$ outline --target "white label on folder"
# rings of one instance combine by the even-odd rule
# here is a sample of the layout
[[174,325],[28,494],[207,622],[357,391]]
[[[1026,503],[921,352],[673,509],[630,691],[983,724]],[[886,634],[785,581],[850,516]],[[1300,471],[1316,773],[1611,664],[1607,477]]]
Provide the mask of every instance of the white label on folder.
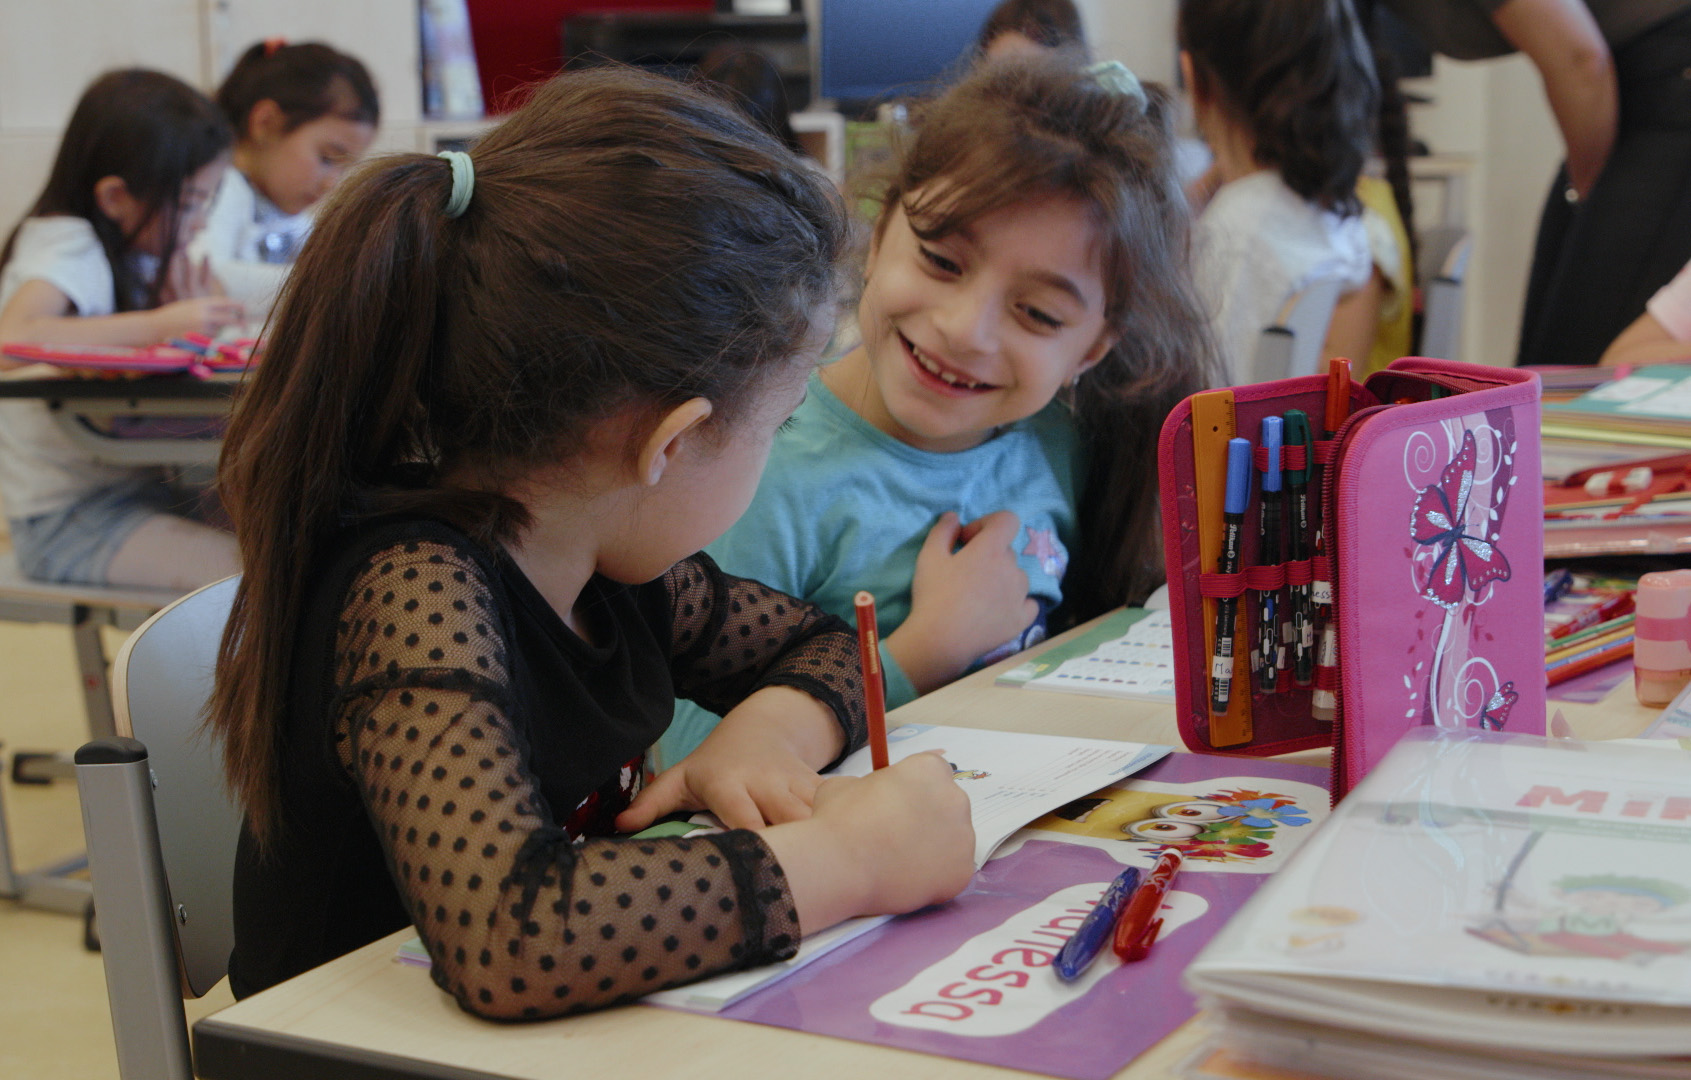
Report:
[[1331,582],[1317,579],[1311,583],[1311,596],[1313,603],[1320,605],[1331,605],[1333,597]]
[[1218,681],[1228,681],[1232,680],[1234,662],[1231,656],[1218,655],[1213,658],[1211,672],[1211,678]]
[[[956,951],[913,976],[909,981],[870,1004],[871,1017],[886,1024],[975,1037],[997,1037],[1025,1031],[1082,995],[1120,964],[1108,942],[1093,964],[1072,984],[1060,980],[1050,966],[1061,946],[1075,931],[1109,884],[1103,881],[1065,887],[962,944]],[[1204,897],[1173,889],[1164,896],[1160,941],[1209,910]]]

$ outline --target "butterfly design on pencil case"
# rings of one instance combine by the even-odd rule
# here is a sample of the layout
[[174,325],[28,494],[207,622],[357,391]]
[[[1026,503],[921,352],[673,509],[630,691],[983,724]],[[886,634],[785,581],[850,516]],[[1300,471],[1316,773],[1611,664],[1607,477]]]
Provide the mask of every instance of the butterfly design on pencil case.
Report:
[[1509,563],[1497,544],[1496,525],[1501,505],[1489,511],[1486,520],[1487,531],[1477,536],[1466,531],[1470,509],[1469,501],[1475,482],[1477,448],[1473,430],[1465,430],[1460,451],[1445,468],[1438,483],[1423,488],[1414,505],[1410,535],[1416,544],[1437,549],[1422,589],[1422,596],[1450,610],[1461,604],[1465,590],[1478,594],[1489,582],[1509,580],[1511,573]]
[[1506,682],[1494,692],[1481,712],[1479,725],[1483,730],[1496,731],[1504,730],[1510,711],[1519,699],[1519,693],[1515,690],[1513,679]]

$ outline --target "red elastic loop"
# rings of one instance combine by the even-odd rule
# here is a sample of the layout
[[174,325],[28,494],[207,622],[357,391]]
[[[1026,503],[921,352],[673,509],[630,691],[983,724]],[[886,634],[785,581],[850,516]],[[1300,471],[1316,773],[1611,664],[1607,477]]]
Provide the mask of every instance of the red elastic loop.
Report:
[[1341,681],[1338,667],[1316,665],[1313,682],[1316,688],[1329,691],[1339,691]]
[[1323,465],[1330,464],[1335,456],[1337,441],[1331,439],[1314,441],[1314,456],[1316,464]]
[[1252,566],[1245,571],[1244,576],[1248,587],[1254,590],[1264,591],[1282,588],[1286,583],[1286,568],[1284,564],[1277,564],[1272,566]]
[[1329,582],[1333,581],[1332,568],[1333,564],[1331,555],[1325,554],[1319,554],[1312,557],[1310,561],[1314,580]]
[[1308,585],[1314,580],[1312,561],[1308,559],[1290,561],[1285,564],[1286,580],[1289,585],[1296,586]]
[[[1285,471],[1306,469],[1306,464],[1304,448],[1301,443],[1294,446],[1281,446],[1281,469]],[[1268,452],[1266,447],[1258,446],[1253,451],[1253,466],[1257,472],[1266,472],[1268,468]]]
[[1242,595],[1247,587],[1246,575],[1242,573],[1225,574],[1210,572],[1198,574],[1198,589],[1201,596],[1219,599],[1224,598],[1236,598]]

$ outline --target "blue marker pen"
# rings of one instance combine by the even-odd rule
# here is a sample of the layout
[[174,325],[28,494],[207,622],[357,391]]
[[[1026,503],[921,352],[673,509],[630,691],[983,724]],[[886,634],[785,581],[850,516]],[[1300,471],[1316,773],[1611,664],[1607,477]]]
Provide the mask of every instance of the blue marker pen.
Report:
[[1053,966],[1061,980],[1070,981],[1078,978],[1110,941],[1116,921],[1137,887],[1140,873],[1137,867],[1127,867],[1111,882],[1096,905],[1087,915],[1079,928],[1063,945],[1053,961]]
[[[1261,442],[1267,457],[1267,467],[1261,482],[1261,510],[1259,518],[1258,566],[1272,566],[1280,562],[1281,511],[1283,419],[1277,415],[1263,418],[1261,429]],[[1260,601],[1257,634],[1257,667],[1260,691],[1272,692],[1276,689],[1280,656],[1280,629],[1278,623],[1278,590],[1266,589],[1259,592]]]
[[[1223,574],[1235,574],[1240,570],[1243,517],[1249,501],[1252,445],[1246,438],[1232,438],[1228,445],[1227,477],[1224,507],[1224,536],[1217,571]],[[1218,715],[1225,714],[1229,707],[1234,666],[1238,597],[1222,597],[1216,603],[1215,643],[1211,671],[1211,712]]]

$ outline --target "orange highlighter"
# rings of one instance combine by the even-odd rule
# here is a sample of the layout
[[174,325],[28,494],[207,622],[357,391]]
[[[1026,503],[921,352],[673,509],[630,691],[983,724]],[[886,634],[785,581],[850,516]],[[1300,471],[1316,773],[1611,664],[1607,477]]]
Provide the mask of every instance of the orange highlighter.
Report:
[[1132,895],[1117,924],[1113,940],[1113,950],[1124,963],[1143,959],[1158,936],[1164,921],[1158,914],[1164,898],[1183,861],[1182,851],[1174,847],[1164,847],[1149,873]]

